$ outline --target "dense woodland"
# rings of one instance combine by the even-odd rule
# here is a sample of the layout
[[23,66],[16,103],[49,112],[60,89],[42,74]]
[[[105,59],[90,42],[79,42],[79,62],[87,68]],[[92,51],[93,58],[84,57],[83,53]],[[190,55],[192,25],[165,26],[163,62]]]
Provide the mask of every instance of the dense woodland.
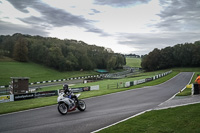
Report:
[[176,67],[199,67],[200,65],[200,41],[197,41],[193,43],[178,44],[172,47],[167,47],[161,50],[156,48],[151,52],[147,55],[146,55],[142,58],[142,62],[141,64],[142,68],[146,70],[147,71],[152,71],[156,70],[169,68]]
[[29,61],[37,63],[56,69],[60,71],[83,70],[92,70],[96,68],[102,69],[106,69],[110,70],[119,68],[126,64],[125,56],[115,53],[110,49],[106,49],[106,48],[93,45],[89,45],[83,42],[84,41],[70,40],[66,39],[62,40],[55,38],[36,36],[24,35],[17,33],[11,36],[9,35],[3,36],[2,34],[0,37],[0,56],[6,56],[14,59],[21,62],[27,62]]

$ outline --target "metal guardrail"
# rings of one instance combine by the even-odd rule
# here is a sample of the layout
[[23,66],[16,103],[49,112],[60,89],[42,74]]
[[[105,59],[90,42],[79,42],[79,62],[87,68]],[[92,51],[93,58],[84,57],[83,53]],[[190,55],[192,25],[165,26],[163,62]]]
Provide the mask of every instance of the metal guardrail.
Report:
[[[53,80],[43,81],[31,83],[29,83],[29,85],[40,84],[48,83],[57,82],[66,81],[73,80],[82,79],[95,77],[99,77],[101,75],[93,75],[89,76],[85,76],[75,77],[65,79]],[[4,85],[6,86],[0,86],[0,88],[6,88],[10,86],[8,85]]]
[[10,89],[8,88],[4,88],[6,89],[0,89],[0,95],[5,95],[10,94]]

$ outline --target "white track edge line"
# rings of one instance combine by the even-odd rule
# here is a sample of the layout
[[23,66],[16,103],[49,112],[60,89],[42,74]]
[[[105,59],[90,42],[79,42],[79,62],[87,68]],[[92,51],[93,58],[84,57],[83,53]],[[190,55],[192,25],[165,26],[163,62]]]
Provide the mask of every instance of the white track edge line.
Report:
[[[129,117],[117,122],[107,126],[99,129],[92,132],[90,133],[95,133],[107,128],[108,128],[115,125],[130,119],[145,113],[153,110],[154,109],[150,109],[143,111],[137,114],[130,117]],[[161,105],[166,102],[172,99],[176,96],[176,94],[178,94],[177,92],[175,95],[174,94],[171,98],[164,102],[158,105]],[[171,80],[180,74],[181,73],[178,74],[172,78],[167,81],[170,81]],[[194,74],[194,73],[193,71],[193,75],[192,75],[190,80],[189,83],[190,83]],[[185,88],[184,86],[183,90]],[[172,105],[171,108],[173,107]],[[169,106],[168,108],[170,108]],[[178,108],[178,105],[177,106]]]
[[99,129],[92,132],[90,133],[95,133],[101,131],[102,130],[110,127],[118,124],[125,121],[140,115],[150,111],[153,109],[148,109],[150,110],[146,110],[141,112],[129,117],[117,122],[107,126]]
[[[53,104],[55,105],[52,105],[41,107],[31,109],[18,111],[17,112],[13,112],[4,114],[1,114],[0,117],[3,116],[10,115],[18,113],[30,111],[39,109],[43,108],[52,107],[50,106],[54,106],[57,104]],[[141,87],[143,88],[131,89],[117,92],[104,95],[98,96],[93,97],[85,98],[85,100],[88,99],[96,98],[97,97],[101,97],[109,95],[117,94],[118,93],[122,93],[128,91],[132,91],[140,89],[145,89],[145,87]],[[170,81],[171,80],[180,74],[181,73],[178,74],[172,78],[164,82],[164,83]],[[162,82],[161,84],[163,84]],[[159,83],[158,85],[160,85]],[[155,86],[157,86],[156,84]]]
[[[177,92],[177,93],[172,96],[172,97],[160,104],[157,106],[160,106],[165,103],[173,99],[179,92]],[[191,80],[187,83],[188,85],[191,81],[194,75],[194,71],[190,79]],[[183,87],[185,88],[181,89],[182,92],[186,87]]]

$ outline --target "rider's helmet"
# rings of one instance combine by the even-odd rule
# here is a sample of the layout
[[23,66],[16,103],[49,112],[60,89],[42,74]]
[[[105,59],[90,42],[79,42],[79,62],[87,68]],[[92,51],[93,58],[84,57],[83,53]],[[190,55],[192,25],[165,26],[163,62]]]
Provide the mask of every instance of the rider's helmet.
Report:
[[68,84],[64,84],[63,87],[64,91],[66,89],[68,89]]
[[64,84],[63,87],[63,89],[65,93],[68,92],[69,92],[68,84]]

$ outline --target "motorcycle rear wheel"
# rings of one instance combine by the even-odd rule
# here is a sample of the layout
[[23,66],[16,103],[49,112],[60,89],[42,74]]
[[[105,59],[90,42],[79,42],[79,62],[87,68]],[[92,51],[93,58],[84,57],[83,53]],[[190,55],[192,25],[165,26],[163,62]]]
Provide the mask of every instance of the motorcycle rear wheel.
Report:
[[64,103],[59,103],[57,108],[59,113],[63,115],[66,115],[68,111],[68,106]]
[[77,110],[84,111],[85,111],[86,107],[86,105],[84,101],[83,100],[79,100],[79,103],[77,108],[79,109]]

